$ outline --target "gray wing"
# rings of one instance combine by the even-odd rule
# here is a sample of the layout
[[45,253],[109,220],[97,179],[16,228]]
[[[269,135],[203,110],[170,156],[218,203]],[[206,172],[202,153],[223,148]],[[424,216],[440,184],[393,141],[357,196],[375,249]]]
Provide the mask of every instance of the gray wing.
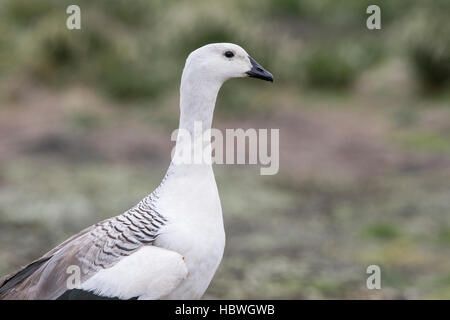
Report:
[[158,235],[159,229],[166,223],[166,219],[155,210],[153,203],[155,199],[153,195],[149,195],[137,205],[121,215],[103,221],[80,232],[67,240],[40,258],[13,274],[0,278],[0,299],[56,299],[68,290],[67,281],[71,274],[67,273],[70,266],[76,266],[80,268],[81,283],[88,279],[98,271],[112,266],[122,258],[131,254],[143,246],[152,244]]

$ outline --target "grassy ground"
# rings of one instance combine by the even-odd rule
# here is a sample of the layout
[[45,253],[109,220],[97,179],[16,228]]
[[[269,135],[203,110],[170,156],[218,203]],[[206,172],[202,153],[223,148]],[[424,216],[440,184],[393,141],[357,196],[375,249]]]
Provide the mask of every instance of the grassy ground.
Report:
[[[243,115],[240,120],[218,115],[215,127],[279,127],[281,136],[280,173],[275,176],[260,176],[257,166],[216,166],[217,181],[222,200],[227,234],[227,244],[224,259],[206,297],[213,298],[448,298],[450,293],[449,271],[450,199],[448,120],[450,115],[442,100],[417,100],[414,116],[401,114],[407,101],[396,97],[386,105],[386,96],[361,106],[361,99],[366,99],[366,92],[348,96],[326,96],[288,91],[275,85],[272,90],[282,94],[286,102],[275,111]],[[161,103],[163,107],[156,111],[128,105],[127,112],[83,88],[73,88],[58,92],[34,88],[16,98],[1,110],[0,213],[0,273],[7,273],[37,257],[72,234],[95,222],[124,211],[156,187],[163,175],[169,159],[170,146],[168,126],[173,124],[170,118],[177,113],[174,98],[170,96]],[[382,291],[370,291],[365,288],[366,266],[377,263],[382,269]],[[37,114],[49,115],[36,121]],[[294,105],[298,98],[302,107]]]

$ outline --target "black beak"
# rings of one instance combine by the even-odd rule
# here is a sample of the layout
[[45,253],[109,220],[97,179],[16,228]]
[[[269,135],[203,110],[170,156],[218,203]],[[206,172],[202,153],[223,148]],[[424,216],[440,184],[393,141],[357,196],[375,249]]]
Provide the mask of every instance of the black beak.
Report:
[[252,77],[268,81],[273,82],[273,75],[262,67],[259,63],[249,56],[250,57],[248,57],[252,65],[252,66],[251,70],[246,72],[249,77]]

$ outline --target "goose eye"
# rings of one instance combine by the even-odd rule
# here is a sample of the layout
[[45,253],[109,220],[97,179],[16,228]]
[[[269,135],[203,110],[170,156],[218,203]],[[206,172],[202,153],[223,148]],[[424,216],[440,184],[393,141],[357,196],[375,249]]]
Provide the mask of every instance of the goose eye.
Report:
[[228,58],[232,58],[234,55],[235,54],[231,51],[227,51],[223,54]]

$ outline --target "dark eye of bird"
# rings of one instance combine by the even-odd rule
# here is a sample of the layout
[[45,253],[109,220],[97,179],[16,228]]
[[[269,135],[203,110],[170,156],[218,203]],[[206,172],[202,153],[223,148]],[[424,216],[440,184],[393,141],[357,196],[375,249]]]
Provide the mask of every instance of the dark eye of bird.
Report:
[[223,54],[228,58],[232,58],[234,55],[235,54],[231,51],[227,51]]

